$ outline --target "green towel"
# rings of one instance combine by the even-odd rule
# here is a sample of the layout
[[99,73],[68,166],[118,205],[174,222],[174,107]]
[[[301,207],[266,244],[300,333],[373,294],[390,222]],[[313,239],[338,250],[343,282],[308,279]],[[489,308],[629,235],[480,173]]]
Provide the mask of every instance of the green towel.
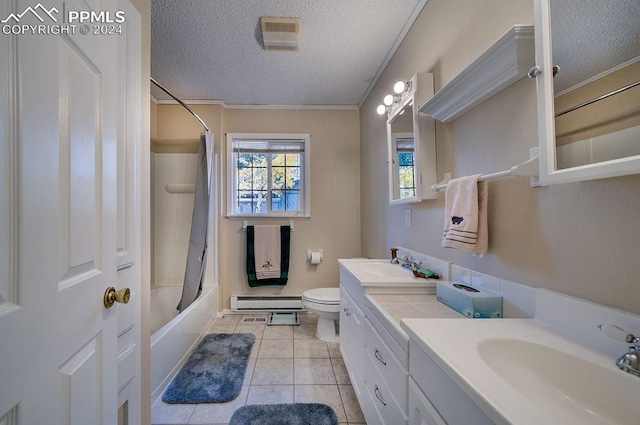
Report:
[[248,278],[248,283],[250,287],[269,286],[274,286],[278,285],[282,286],[287,285],[289,264],[290,244],[290,226],[280,226],[281,246],[281,274],[279,278],[262,279],[258,280],[256,277],[256,273],[254,249],[254,226],[247,226],[246,233],[247,237],[246,252],[246,267]]

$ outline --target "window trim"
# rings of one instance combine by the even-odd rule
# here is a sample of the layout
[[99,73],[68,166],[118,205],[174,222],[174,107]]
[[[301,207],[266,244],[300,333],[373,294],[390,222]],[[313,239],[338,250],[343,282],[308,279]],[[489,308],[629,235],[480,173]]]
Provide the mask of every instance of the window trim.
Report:
[[[310,162],[310,134],[282,133],[227,133],[226,137],[227,141],[226,146],[227,151],[226,155],[227,159],[227,176],[226,187],[227,209],[226,216],[229,218],[290,218],[295,217],[308,218],[311,216],[310,209],[310,189],[311,183]],[[235,139],[247,140],[264,141],[276,140],[283,141],[289,140],[294,141],[303,142],[304,146],[304,152],[302,164],[302,180],[301,184],[302,197],[301,201],[302,211],[289,212],[280,210],[263,213],[237,213],[235,210],[235,199],[234,195],[237,189],[236,174],[236,164],[234,160],[233,143]],[[271,185],[271,180],[269,177],[269,189]],[[271,203],[269,199],[269,208]]]

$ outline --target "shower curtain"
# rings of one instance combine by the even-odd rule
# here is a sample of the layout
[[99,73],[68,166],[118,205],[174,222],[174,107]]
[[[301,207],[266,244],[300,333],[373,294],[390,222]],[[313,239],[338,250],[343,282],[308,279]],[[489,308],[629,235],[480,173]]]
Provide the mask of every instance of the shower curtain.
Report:
[[181,300],[177,308],[181,313],[201,294],[206,267],[209,214],[211,173],[210,168],[211,164],[209,151],[212,147],[212,134],[208,132],[201,134],[197,167],[191,230],[184,281]]

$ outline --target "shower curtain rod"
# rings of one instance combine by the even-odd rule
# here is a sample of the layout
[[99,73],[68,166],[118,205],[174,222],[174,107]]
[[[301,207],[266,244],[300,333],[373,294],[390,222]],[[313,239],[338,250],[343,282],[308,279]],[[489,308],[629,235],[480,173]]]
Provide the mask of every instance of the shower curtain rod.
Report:
[[603,95],[584,102],[556,114],[555,119],[563,115],[571,112],[599,101],[610,97],[640,85],[640,80],[630,84],[626,86]]
[[210,131],[208,127],[198,114],[197,114],[182,101],[175,96],[167,89],[153,78],[151,76],[150,81],[162,90],[176,101],[191,113],[204,127],[206,132],[209,133]]

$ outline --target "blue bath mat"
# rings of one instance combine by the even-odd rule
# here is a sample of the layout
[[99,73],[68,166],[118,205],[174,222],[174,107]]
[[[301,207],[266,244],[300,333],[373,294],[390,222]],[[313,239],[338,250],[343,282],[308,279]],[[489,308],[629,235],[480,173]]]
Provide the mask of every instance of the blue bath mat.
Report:
[[293,404],[253,405],[247,405],[242,407],[235,411],[230,420],[229,425],[338,425],[338,421],[335,413],[333,409],[325,404],[313,403],[295,403]]
[[169,385],[164,393],[162,398],[164,402],[173,404],[216,403],[223,403],[235,399],[241,391],[251,350],[255,340],[255,335],[246,333],[238,334],[210,334],[205,336],[201,342],[192,353],[187,361]]

